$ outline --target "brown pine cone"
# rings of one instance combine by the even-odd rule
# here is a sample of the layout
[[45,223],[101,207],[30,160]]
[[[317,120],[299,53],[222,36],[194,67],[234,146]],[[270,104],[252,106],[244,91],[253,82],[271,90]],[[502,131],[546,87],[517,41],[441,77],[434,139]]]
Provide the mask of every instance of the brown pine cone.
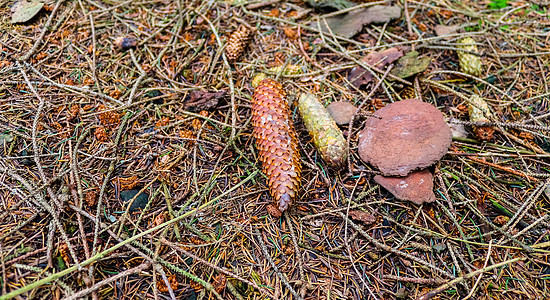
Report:
[[226,55],[229,61],[235,61],[243,54],[251,36],[251,32],[248,28],[244,26],[240,26],[237,30],[233,32],[230,36],[225,49]]
[[259,153],[259,159],[262,163],[263,172],[267,175],[270,193],[281,212],[285,211],[292,203],[296,196],[300,185],[301,165],[297,139],[291,117],[291,112],[285,98],[286,94],[282,88],[281,84],[271,79],[263,79],[256,88],[252,100],[252,117],[253,133]]

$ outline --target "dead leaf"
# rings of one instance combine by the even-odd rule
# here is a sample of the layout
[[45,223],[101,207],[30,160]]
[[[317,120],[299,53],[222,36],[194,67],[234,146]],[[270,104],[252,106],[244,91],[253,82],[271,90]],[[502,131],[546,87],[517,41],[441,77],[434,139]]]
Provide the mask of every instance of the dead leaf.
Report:
[[184,100],[184,105],[183,109],[187,111],[198,112],[203,110],[207,110],[214,107],[218,105],[219,100],[226,96],[226,91],[213,92],[201,91],[192,91]]
[[421,72],[425,71],[429,65],[432,60],[428,57],[418,58],[419,54],[417,51],[411,51],[397,61],[396,65],[394,69],[392,69],[391,74],[400,78],[406,78]]
[[318,8],[328,8],[326,7],[333,8],[338,10],[342,10],[350,7],[355,6],[355,3],[345,0],[308,0],[307,2],[312,6]]
[[366,212],[359,210],[352,210],[354,211],[349,211],[349,215],[353,220],[362,222],[366,225],[368,225],[373,224],[376,220],[376,218],[372,215]]
[[23,0],[15,3],[11,8],[12,16],[11,23],[23,23],[28,21],[34,17],[43,7],[44,3],[37,1],[29,1]]
[[[387,6],[377,5],[368,8],[356,10],[346,14],[324,19],[326,23],[322,20],[320,20],[321,27],[324,33],[328,34],[331,31],[336,35],[341,37],[350,38],[362,30],[363,26],[373,23],[385,23],[400,18],[401,14],[401,8],[397,6]],[[330,29],[330,31],[327,29],[326,24]]]
[[457,25],[449,26],[441,25],[437,24],[434,29],[437,36],[440,36],[447,35],[454,32],[458,30],[459,26]]
[[[395,47],[379,52],[371,52],[364,58],[362,60],[364,63],[370,66],[374,66],[378,68],[382,68],[387,65],[392,63],[398,59],[403,56],[403,51]],[[347,78],[354,86],[359,87],[368,83],[373,80],[373,75],[362,67],[361,66],[357,66],[350,71]]]

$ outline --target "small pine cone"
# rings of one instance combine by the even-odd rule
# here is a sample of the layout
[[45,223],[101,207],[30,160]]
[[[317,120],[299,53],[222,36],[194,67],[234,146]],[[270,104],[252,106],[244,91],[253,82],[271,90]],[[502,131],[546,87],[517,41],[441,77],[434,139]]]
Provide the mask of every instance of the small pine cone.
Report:
[[310,135],[313,139],[315,147],[319,152],[322,159],[331,167],[336,168],[343,165],[347,158],[348,154],[348,149],[346,141],[339,127],[326,109],[313,94],[305,93],[300,95],[298,102],[298,110]]
[[240,26],[238,30],[234,31],[230,36],[225,49],[226,55],[229,61],[235,61],[243,54],[251,36],[251,32],[248,28],[244,26]]
[[[457,53],[458,55],[460,67],[461,72],[474,76],[480,76],[482,72],[482,64],[480,56],[466,52],[458,51]],[[477,45],[476,47],[475,42],[471,37],[467,37],[460,40],[459,43],[465,45],[460,45],[458,48],[473,52],[478,52]]]
[[301,168],[297,137],[292,122],[290,109],[285,98],[286,94],[282,88],[281,84],[271,79],[263,79],[256,88],[252,100],[252,117],[253,133],[259,153],[259,159],[262,163],[263,172],[267,175],[270,193],[281,212],[285,211],[292,203],[296,196],[300,185]]
[[[469,118],[470,122],[475,123],[485,123],[490,122],[491,112],[489,107],[486,101],[480,96],[474,93],[470,98],[468,104],[468,108]],[[491,126],[482,125],[478,126],[476,125],[474,129],[474,133],[478,139],[487,141],[492,139],[495,129]]]

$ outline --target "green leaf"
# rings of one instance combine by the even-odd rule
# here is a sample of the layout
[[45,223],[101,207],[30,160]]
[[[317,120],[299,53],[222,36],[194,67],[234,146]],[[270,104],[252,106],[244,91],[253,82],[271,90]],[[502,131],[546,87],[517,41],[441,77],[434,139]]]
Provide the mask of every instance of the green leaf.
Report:
[[508,0],[490,0],[492,1],[488,4],[491,9],[501,9],[507,6],[508,4]]

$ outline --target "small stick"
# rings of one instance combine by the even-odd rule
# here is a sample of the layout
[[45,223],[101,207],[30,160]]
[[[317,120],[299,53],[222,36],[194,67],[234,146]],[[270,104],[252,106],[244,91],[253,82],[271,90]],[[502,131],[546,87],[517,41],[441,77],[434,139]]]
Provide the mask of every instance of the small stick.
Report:
[[425,294],[415,300],[427,300],[432,298],[439,294],[447,289],[452,287],[458,283],[482,273],[516,262],[525,260],[527,258],[523,258],[519,258],[511,259],[503,262],[486,267],[456,278]]

